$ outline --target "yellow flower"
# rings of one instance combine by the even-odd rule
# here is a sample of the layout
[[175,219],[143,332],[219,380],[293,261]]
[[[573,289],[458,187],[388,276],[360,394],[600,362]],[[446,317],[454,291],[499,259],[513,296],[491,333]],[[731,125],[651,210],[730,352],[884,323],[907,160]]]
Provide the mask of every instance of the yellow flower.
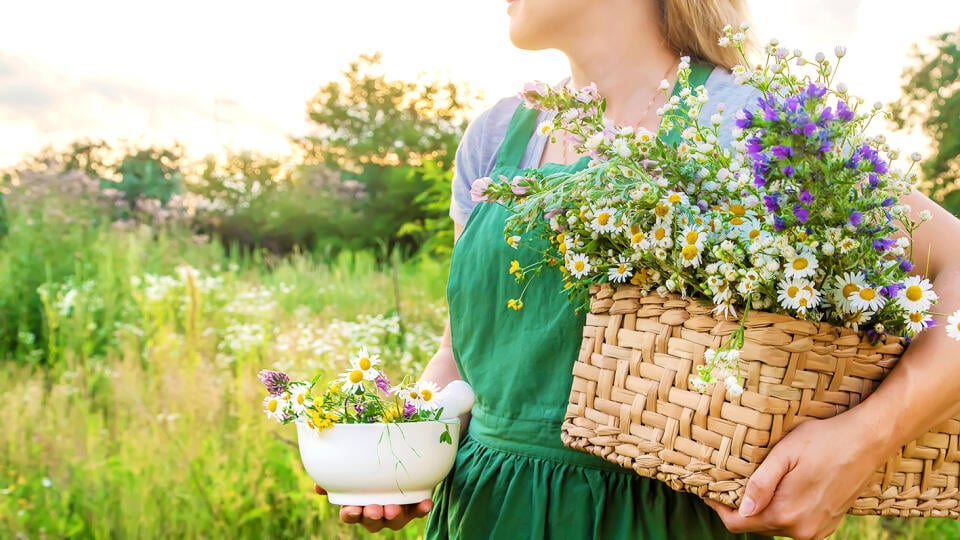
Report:
[[507,303],[507,307],[514,310],[518,311],[523,308],[523,303],[521,299],[510,299]]
[[510,266],[509,273],[514,275],[516,278],[522,277],[522,274],[519,261],[517,260],[512,260]]
[[402,417],[403,413],[402,409],[398,404],[394,404],[383,410],[383,422],[393,422]]

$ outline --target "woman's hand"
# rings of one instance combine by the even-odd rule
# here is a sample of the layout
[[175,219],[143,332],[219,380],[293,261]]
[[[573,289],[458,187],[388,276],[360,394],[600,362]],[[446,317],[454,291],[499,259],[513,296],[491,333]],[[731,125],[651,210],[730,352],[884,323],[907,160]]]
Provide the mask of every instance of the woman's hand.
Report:
[[802,423],[776,444],[749,480],[739,511],[714,501],[706,501],[719,515],[728,529],[735,533],[750,532],[791,537],[799,540],[822,539],[833,532],[866,483],[887,456],[883,454],[883,445],[875,444],[868,425],[856,425],[857,418],[848,412],[826,420],[813,420]]
[[[342,506],[339,515],[340,521],[349,524],[360,524],[368,531],[372,533],[378,532],[385,528],[393,530],[398,530],[404,527],[412,520],[426,516],[431,510],[433,506],[432,500],[427,499],[416,504],[402,505],[368,505],[363,507],[357,506]],[[319,486],[315,486],[316,492],[321,495],[326,495],[326,491]]]

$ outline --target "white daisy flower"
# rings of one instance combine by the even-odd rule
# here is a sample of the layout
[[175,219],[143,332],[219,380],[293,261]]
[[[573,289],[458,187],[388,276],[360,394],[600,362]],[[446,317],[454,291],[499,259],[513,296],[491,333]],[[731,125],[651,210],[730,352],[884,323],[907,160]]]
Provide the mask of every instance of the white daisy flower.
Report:
[[948,336],[959,341],[960,341],[960,309],[948,317],[946,329]]
[[786,265],[784,267],[784,273],[787,278],[805,278],[814,276],[818,267],[818,262],[815,256],[810,252],[805,250],[802,252],[795,252],[792,257],[787,257]]
[[645,250],[649,249],[651,245],[650,241],[647,237],[647,234],[638,226],[634,226],[629,231],[628,235],[631,247],[637,250]]
[[808,280],[804,279],[785,279],[780,281],[778,289],[778,296],[777,300],[783,308],[787,309],[796,310],[800,309],[802,304],[807,307],[814,307],[819,300],[819,294]]
[[594,216],[589,225],[592,230],[601,233],[610,233],[615,232],[618,228],[617,222],[615,218],[615,209],[608,207],[604,207],[594,212]]
[[269,395],[263,399],[263,405],[264,411],[269,418],[273,418],[281,422],[285,420],[288,416],[287,409],[289,405],[289,401],[283,396],[273,395]]
[[340,378],[341,388],[344,393],[351,394],[356,393],[364,388],[364,379],[365,381],[364,371],[358,368],[354,368],[341,374]]
[[669,191],[666,195],[661,201],[671,207],[673,207],[679,204],[687,205],[688,201],[689,201],[688,196],[684,193],[676,191]]
[[918,312],[927,311],[938,298],[936,294],[932,289],[932,284],[926,279],[915,276],[909,276],[903,283],[904,287],[898,294],[896,300],[899,305],[905,310],[911,312]]
[[685,267],[699,267],[701,263],[702,245],[692,244],[686,244],[680,252],[680,256],[681,264]]
[[670,249],[673,244],[671,227],[668,223],[660,222],[658,221],[650,232],[650,235],[652,244],[658,247],[666,249]]
[[911,335],[919,333],[928,327],[930,322],[922,311],[916,311],[904,315],[904,317],[907,328]]
[[681,236],[685,245],[694,245],[701,249],[702,249],[707,236],[705,232],[696,228],[688,227],[682,231]]
[[613,266],[608,269],[608,277],[611,282],[624,283],[632,277],[633,271],[625,258],[621,256],[616,262],[617,266]]
[[867,310],[875,311],[880,309],[886,302],[886,298],[881,295],[878,289],[871,285],[865,285],[856,292],[851,295],[848,299],[853,309],[866,311]]
[[539,124],[537,128],[537,132],[542,136],[546,136],[551,134],[553,130],[553,126],[552,122],[544,121]]
[[358,353],[351,359],[351,366],[354,370],[358,370],[362,371],[364,380],[374,380],[379,373],[377,367],[380,362],[379,356],[375,354],[369,354],[366,347],[362,347]]
[[592,270],[592,267],[589,259],[586,255],[578,253],[573,253],[569,258],[566,264],[566,266],[573,276],[577,278],[582,278]]
[[876,312],[870,311],[854,311],[844,315],[844,326],[852,329],[855,331],[859,331],[860,327],[868,324]]
[[439,389],[437,385],[431,381],[417,381],[413,386],[400,392],[401,398],[415,406],[419,410],[434,411],[440,406],[436,399]]
[[313,405],[313,402],[309,393],[309,384],[303,383],[295,383],[288,386],[288,390],[291,396],[289,401],[292,411],[298,416],[306,412],[307,408]]
[[863,287],[867,285],[865,279],[860,273],[846,272],[841,276],[835,276],[836,287],[833,291],[834,303],[846,312],[854,311],[850,303],[850,298]]
[[845,254],[853,250],[857,245],[855,241],[849,237],[845,237],[840,240],[839,244],[839,248],[842,254]]

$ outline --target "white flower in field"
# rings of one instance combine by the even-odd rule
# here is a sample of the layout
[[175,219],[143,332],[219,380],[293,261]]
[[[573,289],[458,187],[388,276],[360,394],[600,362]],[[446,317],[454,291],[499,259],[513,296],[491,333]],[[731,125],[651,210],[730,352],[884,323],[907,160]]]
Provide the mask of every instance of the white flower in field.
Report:
[[302,383],[295,383],[288,386],[288,391],[290,394],[290,398],[289,402],[292,411],[298,416],[305,413],[307,408],[313,405],[313,402],[309,393],[309,385],[301,382]]
[[605,207],[595,210],[593,219],[590,221],[589,225],[590,229],[598,233],[607,234],[617,231],[619,227],[615,215],[616,209],[609,207]]
[[354,394],[364,389],[364,374],[363,370],[354,368],[342,373],[340,377],[341,387],[342,391],[348,394]]
[[817,258],[810,252],[805,250],[802,252],[795,252],[792,257],[788,255],[784,269],[784,273],[787,278],[804,278],[811,277],[815,274],[819,264]]
[[920,311],[906,313],[904,317],[907,328],[911,335],[919,333],[926,329],[932,321],[928,319],[924,313]]
[[551,134],[553,130],[553,126],[552,122],[544,121],[539,124],[537,128],[537,132],[542,136],[546,136]]
[[355,370],[361,370],[364,380],[374,380],[379,374],[377,367],[380,363],[379,355],[369,353],[366,347],[362,347],[356,355],[351,358],[351,367]]
[[909,276],[903,283],[904,287],[898,294],[896,298],[897,303],[905,310],[911,312],[927,311],[938,298],[937,294],[932,289],[932,284],[926,279],[916,276]]
[[616,262],[615,260],[616,265],[609,268],[608,271],[608,278],[611,282],[620,283],[624,283],[632,277],[633,271],[627,260],[622,255]]
[[613,142],[611,146],[612,150],[619,156],[625,159],[630,157],[632,155],[632,151],[626,138],[622,137],[617,137]]
[[868,310],[875,311],[880,309],[886,302],[886,298],[881,295],[879,290],[874,285],[866,284],[848,298],[851,307],[856,310]]
[[628,235],[632,249],[646,251],[651,247],[651,243],[646,234],[639,226],[633,226],[630,230]]
[[701,259],[702,251],[702,242],[700,245],[687,243],[681,250],[680,255],[681,262],[684,267],[699,267],[702,261]]
[[400,397],[415,406],[417,410],[434,411],[440,406],[436,399],[437,394],[439,390],[438,386],[432,381],[418,381],[411,387],[400,391]]
[[580,253],[572,253],[567,261],[566,266],[573,276],[577,278],[582,278],[590,272],[592,268],[589,258],[585,255]]
[[688,204],[689,200],[688,196],[684,193],[676,191],[669,191],[666,195],[661,201],[671,207],[681,204],[685,205]]
[[681,233],[681,238],[683,239],[684,245],[694,245],[701,249],[702,249],[707,236],[705,232],[695,227],[686,227]]
[[672,246],[673,242],[671,237],[672,231],[669,222],[662,222],[658,220],[653,229],[650,231],[651,243],[656,246],[661,248],[668,249]]
[[948,317],[946,329],[948,336],[959,341],[960,341],[960,309]]

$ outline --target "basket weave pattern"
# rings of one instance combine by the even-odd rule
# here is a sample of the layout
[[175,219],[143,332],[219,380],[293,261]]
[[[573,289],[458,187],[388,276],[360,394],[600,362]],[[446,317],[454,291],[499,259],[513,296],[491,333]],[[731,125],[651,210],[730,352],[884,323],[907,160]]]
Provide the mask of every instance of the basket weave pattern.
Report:
[[[900,358],[904,347],[895,337],[874,346],[849,329],[763,312],[751,312],[746,321],[745,343],[740,355],[745,392],[739,397],[728,397],[721,383],[702,394],[687,384],[697,365],[703,365],[705,350],[719,347],[739,325],[739,321],[717,320],[709,307],[678,296],[642,295],[636,287],[593,288],[590,305],[562,434],[564,445],[602,457],[645,476],[662,480],[676,490],[685,491],[738,507],[747,479],[775,443],[803,420],[832,417],[865,399]],[[900,516],[940,516],[960,518],[960,447],[960,418],[954,417],[905,446],[877,471],[848,513]]]

